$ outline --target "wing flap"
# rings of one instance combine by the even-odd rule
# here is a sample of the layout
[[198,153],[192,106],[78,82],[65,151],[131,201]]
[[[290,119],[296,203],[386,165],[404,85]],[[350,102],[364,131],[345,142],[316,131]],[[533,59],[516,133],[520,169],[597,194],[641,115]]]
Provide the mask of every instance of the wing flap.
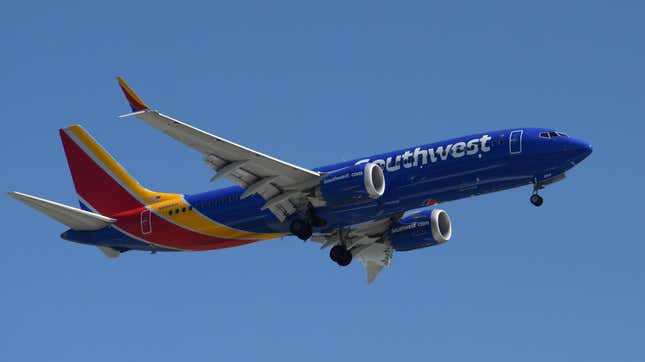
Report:
[[79,209],[55,202],[19,192],[8,192],[7,194],[11,197],[54,219],[74,230],[81,231],[92,231],[101,229],[117,221],[116,220],[102,215]]
[[366,269],[368,274],[367,279],[368,284],[371,284],[376,278],[383,268],[385,266],[372,261],[368,261],[368,262],[363,265]]

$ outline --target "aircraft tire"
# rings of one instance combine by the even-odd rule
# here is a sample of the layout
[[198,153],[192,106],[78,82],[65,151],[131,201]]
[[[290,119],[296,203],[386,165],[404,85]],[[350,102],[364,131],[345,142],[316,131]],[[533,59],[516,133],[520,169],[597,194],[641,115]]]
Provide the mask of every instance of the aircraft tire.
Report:
[[542,197],[537,194],[533,194],[530,198],[530,202],[535,206],[538,207],[542,205],[544,201]]
[[338,265],[344,267],[349,265],[352,261],[352,255],[348,250],[344,258],[339,262],[338,261]]
[[310,223],[304,220],[298,219],[293,220],[290,226],[290,232],[297,237],[302,240],[306,240],[310,238],[313,232],[312,227]]
[[341,245],[335,245],[330,251],[330,258],[340,266],[346,266],[350,264],[352,260],[352,256],[351,252],[347,250],[345,246]]

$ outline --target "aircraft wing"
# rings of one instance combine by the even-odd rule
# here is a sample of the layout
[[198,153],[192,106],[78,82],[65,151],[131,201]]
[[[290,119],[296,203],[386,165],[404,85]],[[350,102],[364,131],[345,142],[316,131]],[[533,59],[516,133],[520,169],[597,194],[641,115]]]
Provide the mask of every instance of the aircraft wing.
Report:
[[328,233],[315,234],[311,240],[323,243],[321,250],[330,247],[342,242],[351,252],[353,258],[358,258],[367,271],[367,279],[368,283],[373,282],[383,268],[390,266],[393,254],[393,249],[387,236],[391,224],[401,218],[402,214],[395,217],[385,218],[355,225],[348,228],[338,229],[332,231]]
[[272,157],[201,130],[149,108],[125,82],[122,78],[118,77],[120,86],[134,112],[121,117],[135,116],[170,136],[203,154],[205,163],[216,172],[211,181],[221,178],[226,178],[246,189],[241,197],[245,198],[257,193],[267,201],[262,209],[269,209],[281,221],[295,212],[304,210],[307,204],[309,191],[319,184],[321,178],[320,173],[300,167]]

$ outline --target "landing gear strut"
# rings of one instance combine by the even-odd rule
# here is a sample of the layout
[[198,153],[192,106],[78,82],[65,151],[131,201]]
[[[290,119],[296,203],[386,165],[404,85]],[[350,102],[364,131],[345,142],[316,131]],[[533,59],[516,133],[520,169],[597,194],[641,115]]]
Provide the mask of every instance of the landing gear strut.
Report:
[[330,251],[330,258],[339,265],[344,267],[350,264],[352,260],[352,254],[344,245],[338,244],[333,247]]
[[327,224],[326,220],[317,216],[314,208],[310,203],[307,208],[306,215],[306,216],[310,223],[313,227],[323,227],[327,225]]
[[542,205],[544,201],[542,197],[537,192],[545,186],[543,186],[537,183],[534,183],[533,193],[530,198],[530,202],[535,206],[538,207]]

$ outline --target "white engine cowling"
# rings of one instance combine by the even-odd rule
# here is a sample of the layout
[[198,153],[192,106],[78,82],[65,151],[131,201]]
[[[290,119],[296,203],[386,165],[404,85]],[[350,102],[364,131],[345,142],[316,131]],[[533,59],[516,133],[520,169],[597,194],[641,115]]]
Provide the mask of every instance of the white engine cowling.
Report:
[[383,171],[379,166],[373,163],[367,163],[353,166],[329,173],[324,176],[319,187],[320,194],[328,204],[341,204],[367,201],[380,198],[385,193],[385,179]]
[[439,209],[425,210],[407,216],[395,223],[391,225],[389,235],[390,242],[395,250],[400,251],[412,250],[431,246],[443,243],[449,241],[452,235],[452,227],[450,219],[446,211]]

